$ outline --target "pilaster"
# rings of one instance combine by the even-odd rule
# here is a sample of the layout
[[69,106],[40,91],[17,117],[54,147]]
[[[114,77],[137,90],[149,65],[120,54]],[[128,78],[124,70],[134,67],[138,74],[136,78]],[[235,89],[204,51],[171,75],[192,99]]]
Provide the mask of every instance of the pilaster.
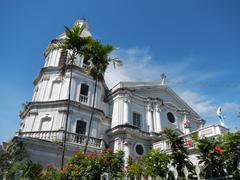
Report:
[[149,132],[153,132],[154,131],[153,122],[153,106],[152,102],[148,102],[147,107],[147,116],[149,128]]
[[125,94],[123,98],[124,108],[123,125],[124,124],[130,124],[129,115],[129,110],[130,96],[129,94]]
[[159,132],[162,130],[161,123],[161,111],[162,111],[159,104],[157,103],[155,107],[156,119],[156,131]]

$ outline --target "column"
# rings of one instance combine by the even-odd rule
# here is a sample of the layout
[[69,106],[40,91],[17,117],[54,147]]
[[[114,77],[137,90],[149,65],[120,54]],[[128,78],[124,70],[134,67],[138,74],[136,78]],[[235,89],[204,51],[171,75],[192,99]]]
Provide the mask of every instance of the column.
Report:
[[128,159],[130,155],[130,146],[129,148],[130,144],[128,141],[125,141],[124,144],[124,168],[127,168],[128,164]]
[[123,120],[123,124],[130,124],[129,119],[129,107],[130,99],[129,95],[125,95],[124,98],[124,113]]
[[[70,91],[71,95],[70,93],[70,99],[74,101],[77,101],[76,96],[76,89],[77,91],[76,85],[77,85],[75,76],[72,74],[71,91],[70,89]],[[70,77],[69,79],[69,84],[70,82]]]
[[150,102],[148,105],[147,111],[147,115],[149,128],[149,132],[153,132],[153,117],[152,119],[153,116],[152,111],[153,113],[152,105]]

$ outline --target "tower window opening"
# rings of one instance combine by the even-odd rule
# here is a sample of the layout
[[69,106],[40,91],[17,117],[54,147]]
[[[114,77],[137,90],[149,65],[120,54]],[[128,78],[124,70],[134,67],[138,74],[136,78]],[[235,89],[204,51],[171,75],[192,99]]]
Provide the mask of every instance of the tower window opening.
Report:
[[88,68],[90,65],[89,58],[83,58],[83,63],[82,67],[84,68]]
[[[78,120],[76,124],[76,132],[75,130],[76,135],[74,137],[74,142],[76,143],[80,143],[80,144],[84,143],[86,130],[86,122],[82,121],[83,120]],[[85,136],[82,136],[83,135]]]
[[82,84],[81,87],[79,101],[85,103],[87,103],[88,99],[88,95],[89,87],[87,84]]
[[78,120],[76,126],[76,131],[74,131],[78,134],[81,134],[85,135],[86,131],[86,122],[82,121],[83,120]]

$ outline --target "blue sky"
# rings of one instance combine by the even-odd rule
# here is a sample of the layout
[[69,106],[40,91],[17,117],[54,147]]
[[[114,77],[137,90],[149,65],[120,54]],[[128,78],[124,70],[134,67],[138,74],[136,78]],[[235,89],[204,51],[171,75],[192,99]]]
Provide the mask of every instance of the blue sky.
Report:
[[89,0],[84,1],[74,0],[70,1],[56,0],[46,0],[38,1],[24,0],[20,1],[14,0],[1,0],[0,5],[0,47],[2,67],[0,73],[0,142],[11,138],[19,126],[20,121],[18,115],[22,103],[30,100],[33,92],[32,82],[39,72],[44,62],[43,53],[50,40],[62,33],[64,25],[71,26],[78,19],[84,16],[90,22],[91,32],[97,38],[107,43],[111,43],[120,50],[114,54],[124,59],[124,67],[115,71],[110,67],[105,75],[110,86],[119,80],[159,80],[160,75],[163,71],[167,76],[167,82],[173,89],[211,124],[219,121],[215,114],[218,106],[222,106],[226,119],[226,125],[233,130],[240,128],[240,120],[237,116],[237,111],[240,111],[240,33],[240,1],[236,0],[229,1],[225,0],[170,0],[166,1],[128,0],[109,1]]

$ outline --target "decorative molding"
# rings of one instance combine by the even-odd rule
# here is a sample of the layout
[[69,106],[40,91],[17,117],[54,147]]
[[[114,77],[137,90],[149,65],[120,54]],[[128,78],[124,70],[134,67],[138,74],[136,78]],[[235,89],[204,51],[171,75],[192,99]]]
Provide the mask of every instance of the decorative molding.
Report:
[[151,100],[147,102],[147,110],[151,112],[154,110],[153,107],[153,102]]
[[131,98],[130,94],[126,93],[123,98],[124,98],[124,102],[129,103],[131,102]]
[[50,76],[48,75],[44,75],[46,76],[43,76],[41,81],[49,80],[50,78]]
[[33,115],[38,115],[38,112],[36,111],[29,111],[28,116]]
[[162,112],[163,108],[163,105],[158,103],[156,103],[155,106],[155,110],[158,112]]
[[[58,100],[54,101],[45,101],[37,102],[39,101],[31,102],[28,104],[26,109],[21,113],[20,114],[21,119],[23,119],[31,109],[32,109],[47,108],[51,107],[52,108],[61,108],[60,111],[65,107],[66,109],[68,102],[67,100]],[[72,99],[70,102],[71,108],[75,108],[90,111],[92,110],[91,107],[76,101],[72,101]],[[100,109],[95,108],[95,113],[96,113],[101,116],[106,118],[106,116],[104,112]]]

